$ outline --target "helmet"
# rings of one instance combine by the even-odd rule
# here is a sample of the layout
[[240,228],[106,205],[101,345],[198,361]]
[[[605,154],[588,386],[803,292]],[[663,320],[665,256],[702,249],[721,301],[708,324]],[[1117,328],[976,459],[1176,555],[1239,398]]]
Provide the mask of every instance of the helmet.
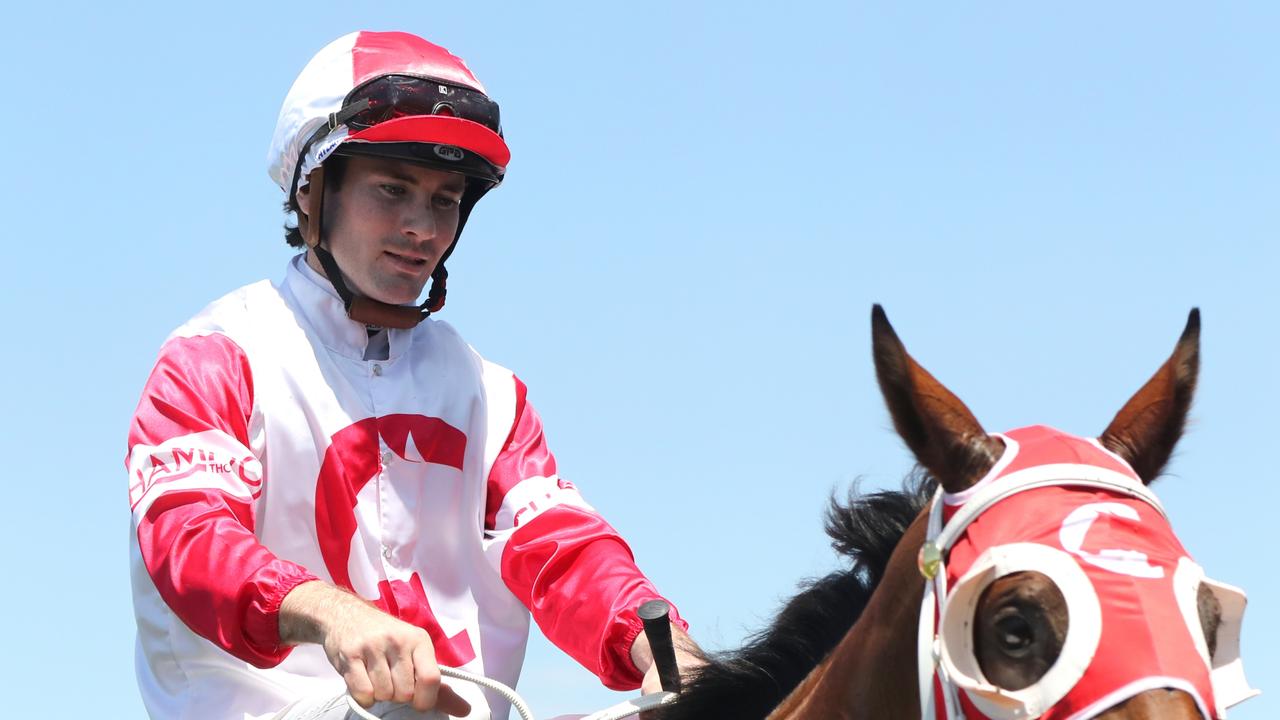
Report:
[[[475,201],[501,182],[511,155],[501,132],[499,108],[462,60],[441,47],[409,33],[360,31],[343,36],[322,49],[301,72],[283,103],[268,154],[268,173],[292,201],[299,189],[312,183],[315,202],[311,218],[298,217],[300,229],[354,319],[388,327],[409,327],[443,307],[447,274],[443,264],[452,252]],[[319,245],[324,161],[335,154],[390,157],[465,175],[468,181],[461,202],[457,234],[435,268],[428,299],[420,309],[392,306],[354,295],[345,285],[332,255]]]

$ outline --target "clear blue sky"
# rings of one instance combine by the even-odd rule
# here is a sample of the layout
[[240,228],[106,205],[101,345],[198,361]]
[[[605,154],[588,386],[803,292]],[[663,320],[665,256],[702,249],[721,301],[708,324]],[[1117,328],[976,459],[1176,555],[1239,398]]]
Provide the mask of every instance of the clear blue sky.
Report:
[[[3,358],[9,519],[0,526],[8,588],[0,605],[8,620],[0,680],[17,715],[139,717],[132,667],[133,624],[127,578],[128,509],[123,461],[127,423],[159,345],[172,328],[230,288],[280,274],[290,253],[281,239],[280,191],[267,179],[264,157],[281,99],[305,60],[330,40],[353,29],[402,29],[422,34],[464,56],[500,102],[513,155],[508,182],[479,205],[453,262],[447,318],[485,355],[516,370],[529,385],[565,474],[628,536],[641,563],[681,607],[706,647],[731,648],[769,617],[800,580],[836,566],[819,520],[828,495],[862,477],[866,489],[896,485],[912,463],[886,418],[870,368],[868,309],[881,301],[911,350],[995,431],[1037,422],[1094,435],[1169,353],[1191,306],[1203,308],[1203,375],[1193,424],[1159,490],[1185,544],[1211,575],[1249,590],[1244,648],[1251,681],[1269,693],[1231,714],[1245,720],[1280,716],[1280,584],[1275,573],[1277,333],[1280,190],[1280,5],[1182,2],[1115,3],[280,3],[24,3],[6,11],[3,210],[6,318],[12,330]],[[521,688],[540,717],[596,709],[616,699],[570,661],[535,639]]]

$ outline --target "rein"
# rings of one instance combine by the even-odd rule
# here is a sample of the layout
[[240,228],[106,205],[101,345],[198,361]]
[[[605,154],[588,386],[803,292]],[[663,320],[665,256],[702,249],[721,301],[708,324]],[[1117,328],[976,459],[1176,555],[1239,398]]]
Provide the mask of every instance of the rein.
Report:
[[[941,687],[942,702],[947,720],[960,720],[964,717],[959,698],[959,688],[941,661],[942,643],[936,625],[944,610],[948,594],[946,564],[947,553],[974,520],[1001,501],[1019,493],[1040,488],[1064,486],[1107,490],[1143,501],[1167,517],[1159,501],[1151,491],[1132,477],[1101,467],[1079,464],[1048,464],[1031,467],[997,478],[1005,462],[998,462],[988,475],[995,480],[979,482],[952,518],[944,524],[943,519],[946,494],[940,487],[932,501],[925,541],[918,555],[918,565],[925,582],[918,629],[917,658],[921,720],[932,720],[938,717],[934,678]],[[1010,459],[1014,455],[1007,450],[1003,460]],[[1008,446],[1013,441],[1000,435]]]
[[[621,720],[675,701],[678,694],[670,692],[658,692],[631,699],[581,718],[581,720]],[[439,666],[442,676],[478,685],[495,691],[510,703],[522,720],[535,720],[532,711],[515,690],[498,681],[451,667]],[[377,716],[358,704],[352,696],[346,695],[346,701],[350,710],[362,720],[382,720]]]

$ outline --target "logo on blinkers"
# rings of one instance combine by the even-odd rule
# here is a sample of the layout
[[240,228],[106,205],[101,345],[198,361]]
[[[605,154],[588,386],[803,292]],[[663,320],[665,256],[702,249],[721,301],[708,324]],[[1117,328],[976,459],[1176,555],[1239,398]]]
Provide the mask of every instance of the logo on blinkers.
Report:
[[438,144],[434,146],[434,153],[442,159],[452,162],[457,162],[463,160],[465,155],[464,151],[460,148],[450,145],[444,145]]

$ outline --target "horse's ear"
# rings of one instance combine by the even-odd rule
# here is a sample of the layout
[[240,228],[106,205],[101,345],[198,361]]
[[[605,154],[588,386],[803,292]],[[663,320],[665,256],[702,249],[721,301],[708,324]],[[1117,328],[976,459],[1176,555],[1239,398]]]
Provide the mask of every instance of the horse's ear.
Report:
[[939,480],[946,491],[954,493],[968,488],[987,473],[1001,453],[1002,443],[986,433],[966,405],[911,357],[891,326],[881,305],[875,304],[872,313],[873,354],[878,381],[897,431],[922,465]]
[[1200,317],[1198,307],[1190,311],[1186,326],[1171,356],[1137,393],[1126,403],[1099,438],[1103,445],[1126,460],[1144,482],[1149,485],[1162,471],[1183,431],[1197,381],[1199,362]]

